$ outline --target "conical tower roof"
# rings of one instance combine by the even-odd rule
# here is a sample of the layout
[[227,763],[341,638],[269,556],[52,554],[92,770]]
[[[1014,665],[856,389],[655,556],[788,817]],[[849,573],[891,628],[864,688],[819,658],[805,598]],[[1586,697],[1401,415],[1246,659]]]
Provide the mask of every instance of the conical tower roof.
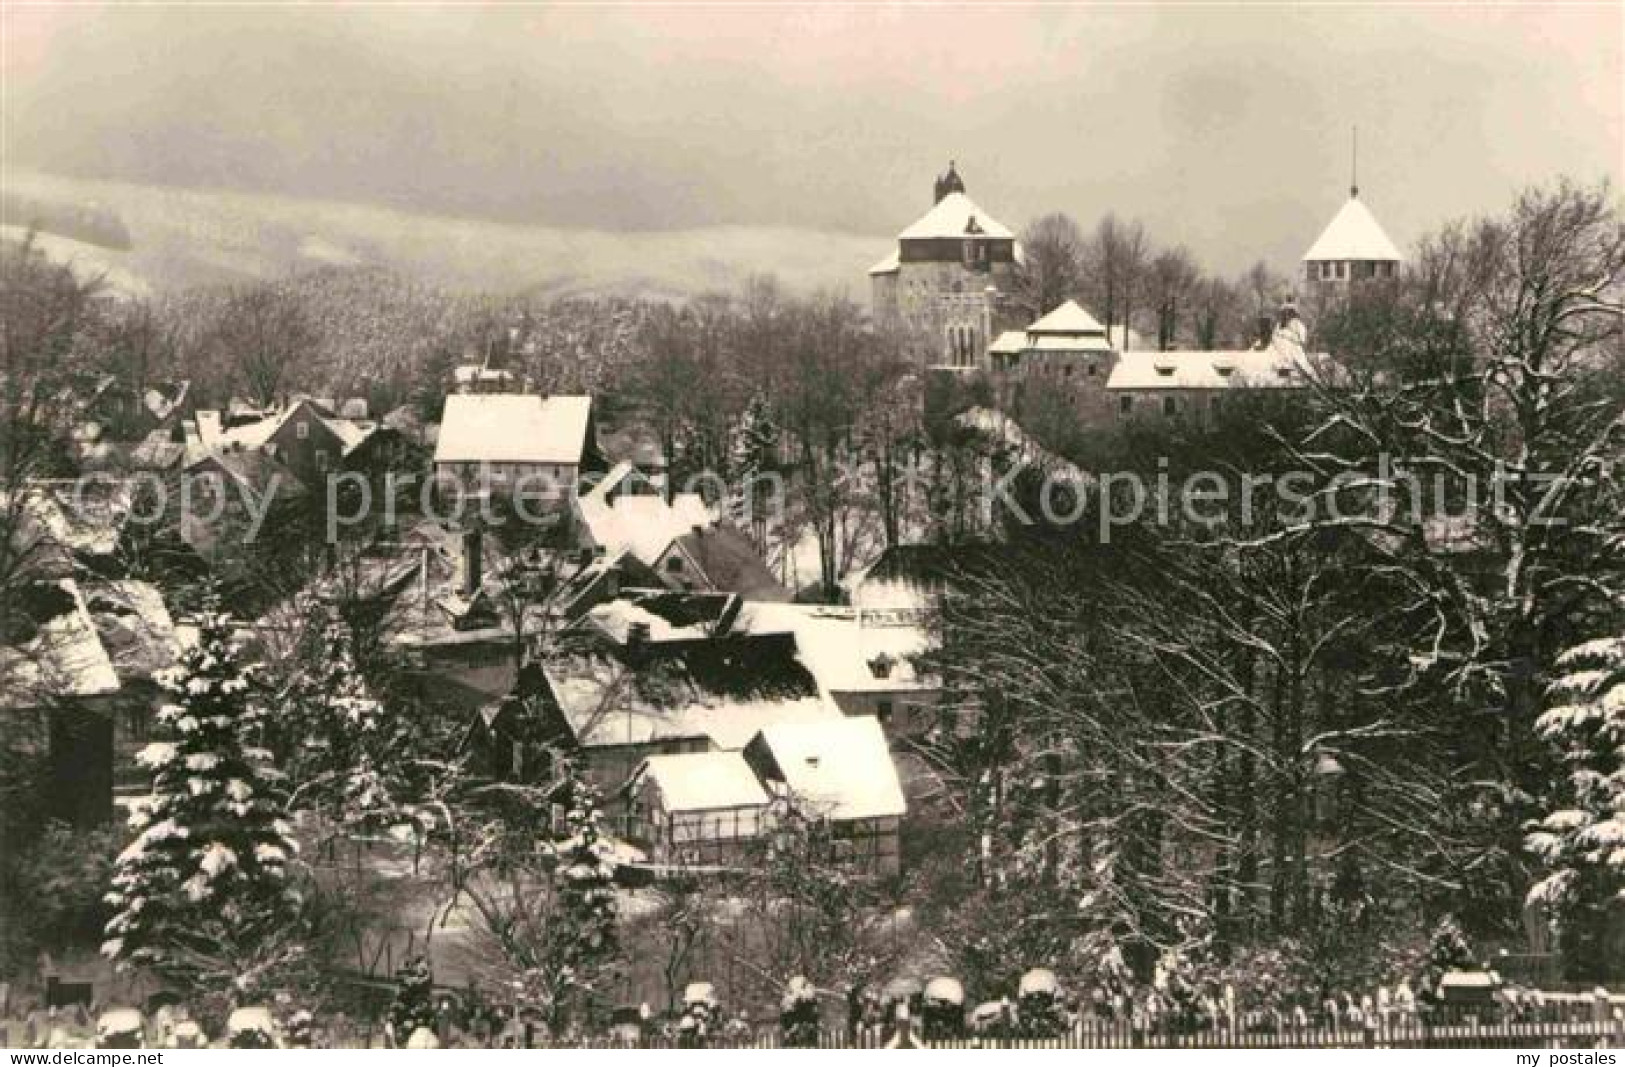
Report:
[[1304,255],[1304,261],[1399,261],[1404,258],[1371,212],[1356,194],[1351,196]]

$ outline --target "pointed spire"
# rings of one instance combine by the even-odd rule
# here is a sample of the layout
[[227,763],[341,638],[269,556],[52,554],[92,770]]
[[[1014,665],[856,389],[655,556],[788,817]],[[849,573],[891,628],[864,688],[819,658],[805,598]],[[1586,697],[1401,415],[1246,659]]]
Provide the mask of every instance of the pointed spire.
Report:
[[1351,179],[1350,194],[1351,198],[1357,198],[1359,194],[1357,179],[1358,137],[1358,130],[1357,125],[1352,128],[1351,151]]

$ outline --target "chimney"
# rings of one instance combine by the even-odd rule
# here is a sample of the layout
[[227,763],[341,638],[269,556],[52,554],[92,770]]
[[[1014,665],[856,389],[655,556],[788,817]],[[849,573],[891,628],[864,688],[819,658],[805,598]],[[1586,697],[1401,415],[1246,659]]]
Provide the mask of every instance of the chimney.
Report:
[[483,539],[482,532],[478,526],[472,526],[464,532],[464,595],[473,596],[481,588],[483,577],[482,573],[483,559]]
[[629,661],[636,663],[647,649],[650,639],[650,627],[648,623],[639,621],[631,623],[628,628],[625,644],[626,653]]

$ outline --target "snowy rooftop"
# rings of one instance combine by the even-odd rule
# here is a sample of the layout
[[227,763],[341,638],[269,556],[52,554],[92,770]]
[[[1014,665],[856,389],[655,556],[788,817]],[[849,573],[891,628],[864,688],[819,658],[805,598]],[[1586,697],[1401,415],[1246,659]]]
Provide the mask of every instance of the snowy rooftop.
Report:
[[903,240],[942,238],[961,238],[970,233],[996,239],[1013,239],[1014,233],[990,216],[965,194],[955,192],[946,196],[921,218],[900,233],[899,238]]
[[901,816],[906,812],[906,800],[879,722],[871,717],[840,717],[822,722],[771,725],[761,731],[760,740],[774,759],[788,792],[825,818],[846,820]]
[[181,649],[174,622],[158,588],[145,581],[121,580],[84,585],[82,592],[102,644],[121,679],[144,678],[174,666]]
[[105,556],[115,552],[132,504],[131,483],[113,478],[91,478],[75,481],[52,482],[40,481],[31,483],[23,502],[25,517],[21,523],[32,537],[82,555]]
[[1109,391],[1130,391],[1178,389],[1217,390],[1243,388],[1268,389],[1302,388],[1312,380],[1315,369],[1296,346],[1283,344],[1257,350],[1233,351],[1122,352],[1106,384]]
[[1019,354],[1026,347],[1026,332],[1021,330],[1008,330],[1003,332],[989,345],[988,352],[996,354]]
[[668,645],[634,668],[611,656],[581,655],[550,663],[544,670],[553,697],[580,744],[604,746],[647,743],[653,740],[683,738],[708,739],[718,750],[740,749],[762,727],[773,723],[815,721],[840,715],[818,695],[817,682],[795,658],[794,642],[769,636],[706,642],[677,651]]
[[32,635],[12,646],[0,646],[0,708],[29,708],[63,697],[89,697],[114,693],[121,687],[114,665],[98,636],[78,585],[69,578],[59,582],[42,583],[17,596],[34,623]]
[[740,614],[740,626],[755,634],[788,633],[795,636],[798,656],[818,682],[824,694],[847,692],[891,692],[932,688],[935,683],[921,676],[914,661],[932,646],[930,634],[917,620],[900,624],[885,616],[853,609],[818,605],[752,602]]
[[634,624],[646,626],[646,640],[652,643],[703,640],[727,631],[739,609],[740,600],[732,594],[674,592],[666,589],[623,591],[622,595],[594,606],[585,617],[619,643],[625,644]]
[[739,751],[723,751],[650,756],[633,777],[646,776],[660,788],[663,809],[669,812],[688,812],[752,806],[765,806],[770,798]]
[[1400,261],[1403,257],[1367,207],[1357,196],[1351,196],[1329,223],[1303,257],[1304,261]]
[[1068,300],[1027,327],[1028,334],[1076,334],[1091,335],[1104,338],[1106,334],[1105,328],[1074,300]]
[[871,275],[881,275],[894,273],[899,269],[900,263],[899,253],[895,250],[871,267],[868,272]]
[[587,446],[587,433],[590,421],[591,398],[587,396],[541,396],[530,394],[455,394],[447,397],[435,454],[435,463],[516,463],[578,465]]
[[675,540],[692,532],[694,528],[712,525],[716,520],[697,493],[678,493],[669,504],[659,493],[627,493],[614,491],[626,481],[612,473],[578,500],[578,508],[582,523],[593,544],[604,548],[607,556],[629,551],[645,564],[654,564]]

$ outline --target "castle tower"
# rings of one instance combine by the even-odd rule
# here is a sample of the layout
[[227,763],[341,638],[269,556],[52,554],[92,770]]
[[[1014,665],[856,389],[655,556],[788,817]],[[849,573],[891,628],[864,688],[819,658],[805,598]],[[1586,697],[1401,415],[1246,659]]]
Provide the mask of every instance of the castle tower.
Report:
[[956,369],[979,369],[985,364],[988,344],[1011,315],[1006,309],[1021,251],[1013,233],[972,201],[954,163],[933,184],[934,207],[898,235],[897,249],[869,270],[874,317],[900,323],[941,341],[936,364]]
[[1349,199],[1325,228],[1303,257],[1306,281],[1310,292],[1323,294],[1346,289],[1351,283],[1396,278],[1402,255],[1371,212],[1360,199],[1357,178],[1357,132],[1351,157],[1351,182]]

